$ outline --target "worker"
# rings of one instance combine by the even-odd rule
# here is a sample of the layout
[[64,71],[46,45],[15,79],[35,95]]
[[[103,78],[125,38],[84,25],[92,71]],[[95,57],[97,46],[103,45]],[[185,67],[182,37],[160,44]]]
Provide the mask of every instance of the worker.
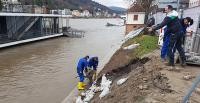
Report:
[[[170,34],[168,34],[167,30],[167,26],[164,30],[163,47],[162,45],[161,55],[162,61],[166,61],[167,53],[168,48],[170,39]],[[185,17],[187,18],[180,19],[180,22],[182,26],[182,30],[184,34],[182,41],[183,45],[185,41],[186,29],[193,24],[193,19],[189,18],[191,17]],[[186,65],[184,64],[186,63],[182,63],[182,66]],[[175,52],[176,52],[176,49],[172,50]]]
[[89,56],[85,56],[85,57],[80,59],[77,66],[77,72],[80,79],[80,81],[79,81],[77,86],[78,90],[84,90],[86,85],[84,82],[84,76],[85,78],[84,73],[85,72],[87,72],[87,69]]
[[[167,28],[170,28],[166,26],[164,29],[163,46],[162,44],[161,52],[161,56],[162,62],[166,62],[167,60],[167,56],[168,50],[170,39],[170,35],[171,35],[169,31],[171,31]],[[174,10],[172,12],[167,14],[167,18],[168,17],[172,19],[178,17],[178,12]],[[167,13],[167,10],[165,10],[164,13]]]
[[167,5],[167,7],[165,8],[167,15],[162,22],[163,23],[157,24],[157,25],[150,28],[149,27],[149,31],[154,31],[159,29],[165,26],[169,27],[167,29],[170,34],[170,39],[168,51],[169,61],[170,62],[166,63],[167,66],[171,66],[171,70],[175,69],[174,60],[174,51],[173,53],[174,48],[177,49],[180,55],[181,59],[183,62],[184,63],[186,59],[183,47],[182,46],[182,41],[183,35],[184,35],[182,30],[182,26],[180,22],[180,18],[179,20],[178,16],[171,16],[173,17],[169,16],[176,12],[174,11],[172,6],[171,5]]
[[95,81],[96,79],[96,77],[97,73],[96,75],[98,64],[99,62],[98,57],[93,57],[89,59],[88,67],[91,69],[92,78],[93,80],[91,81]]

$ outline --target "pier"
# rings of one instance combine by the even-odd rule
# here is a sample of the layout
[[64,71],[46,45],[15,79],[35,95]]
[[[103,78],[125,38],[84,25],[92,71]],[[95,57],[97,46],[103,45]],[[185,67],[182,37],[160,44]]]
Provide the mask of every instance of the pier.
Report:
[[69,23],[69,17],[71,16],[64,15],[44,14],[40,14],[22,13],[0,13],[0,48],[2,48],[15,45],[29,42],[46,39],[63,35],[63,28],[64,28],[68,27]]

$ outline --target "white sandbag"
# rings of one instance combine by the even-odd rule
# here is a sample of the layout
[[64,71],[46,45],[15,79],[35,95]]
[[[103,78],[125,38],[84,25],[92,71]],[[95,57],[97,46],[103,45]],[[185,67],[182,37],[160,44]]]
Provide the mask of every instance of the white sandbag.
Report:
[[92,91],[88,91],[90,92],[86,93],[86,97],[84,98],[84,102],[88,102],[93,98],[95,93]]
[[104,88],[104,89],[100,95],[99,94],[100,99],[108,94],[110,91],[108,87]]
[[128,77],[127,78],[123,78],[117,81],[117,85],[121,85],[125,82],[127,81]]
[[105,73],[102,78],[101,84],[101,88],[102,92],[99,96],[101,98],[107,95],[110,91],[109,89],[111,85],[112,81],[110,81],[110,80],[106,78]]
[[81,98],[81,96],[78,96],[76,100],[76,103],[84,103]]
[[95,92],[96,87],[97,86],[93,85],[89,88],[90,89],[86,91],[85,94],[84,102],[88,102],[94,97],[95,93],[94,90]]
[[136,48],[141,45],[139,44],[134,44],[130,45],[126,47],[122,48],[125,50],[131,50]]
[[126,35],[124,40],[122,41],[125,42],[130,39],[133,38],[138,35],[142,32],[144,28],[139,28],[141,29],[134,30],[129,33]]

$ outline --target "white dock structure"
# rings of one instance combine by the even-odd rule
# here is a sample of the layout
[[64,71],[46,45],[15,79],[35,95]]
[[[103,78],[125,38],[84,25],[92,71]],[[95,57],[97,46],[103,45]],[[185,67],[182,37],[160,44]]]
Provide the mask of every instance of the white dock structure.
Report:
[[3,48],[20,44],[36,41],[61,36],[63,35],[63,28],[67,28],[69,25],[69,17],[70,19],[71,15],[65,15],[45,14],[40,14],[22,13],[0,13],[0,48]]

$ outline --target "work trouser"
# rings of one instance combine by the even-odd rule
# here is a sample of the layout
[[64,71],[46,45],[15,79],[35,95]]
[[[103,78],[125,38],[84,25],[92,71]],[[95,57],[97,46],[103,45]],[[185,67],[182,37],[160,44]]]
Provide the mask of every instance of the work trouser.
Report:
[[179,53],[180,57],[182,61],[182,63],[185,63],[186,59],[184,50],[182,46],[183,40],[183,34],[181,31],[180,33],[172,34],[171,33],[170,39],[168,51],[169,60],[169,64],[172,66],[174,66],[174,54],[175,52],[173,51],[177,49]]
[[82,73],[78,73],[80,81],[80,82],[84,82],[84,74]]
[[161,51],[161,57],[162,59],[166,59],[168,52],[169,45],[170,39],[170,34],[166,35],[164,35],[163,41],[163,45]]

